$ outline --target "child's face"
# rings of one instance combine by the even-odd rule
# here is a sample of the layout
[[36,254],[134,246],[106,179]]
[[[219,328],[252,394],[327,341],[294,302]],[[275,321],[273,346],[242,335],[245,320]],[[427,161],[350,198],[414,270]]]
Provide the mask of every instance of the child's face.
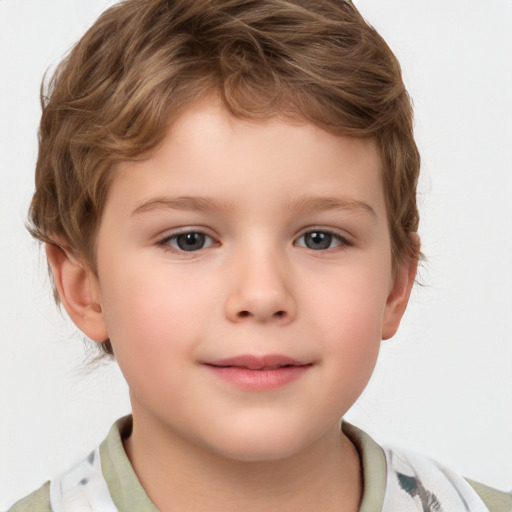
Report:
[[[366,386],[376,362],[380,340],[394,334],[407,300],[412,273],[404,266],[394,280],[379,154],[373,141],[334,136],[310,124],[292,124],[274,119],[259,124],[235,119],[213,101],[197,105],[176,122],[153,157],[141,162],[122,165],[113,183],[99,231],[97,243],[97,298],[116,357],[130,387],[135,421],[158,429],[177,442],[189,442],[229,457],[250,460],[275,459],[296,453],[327,437],[338,434],[339,420]],[[264,369],[247,368],[251,358]]]

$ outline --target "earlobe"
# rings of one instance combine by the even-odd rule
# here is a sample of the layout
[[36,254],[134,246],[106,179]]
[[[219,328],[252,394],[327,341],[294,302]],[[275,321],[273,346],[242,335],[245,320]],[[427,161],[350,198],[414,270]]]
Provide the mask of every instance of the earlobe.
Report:
[[402,263],[397,271],[394,279],[392,288],[386,302],[384,318],[382,330],[382,340],[390,339],[397,331],[401,321],[402,317],[405,312],[413,285],[414,285],[418,263],[418,256],[415,254],[413,258],[408,259]]
[[91,270],[87,268],[73,257],[67,250],[56,244],[46,244],[46,254],[52,270],[55,285],[61,302],[72,320],[81,331],[94,341],[102,342],[108,339],[108,333],[102,312],[101,301],[97,279]]

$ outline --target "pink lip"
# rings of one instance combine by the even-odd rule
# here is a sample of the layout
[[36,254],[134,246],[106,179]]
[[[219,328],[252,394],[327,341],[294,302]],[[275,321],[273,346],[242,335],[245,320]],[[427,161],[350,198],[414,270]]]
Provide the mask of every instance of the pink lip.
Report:
[[286,385],[300,378],[313,365],[310,363],[306,363],[281,355],[268,355],[262,356],[242,355],[235,357],[206,362],[205,365],[213,374],[225,381],[239,388],[249,391],[265,391],[275,389]]

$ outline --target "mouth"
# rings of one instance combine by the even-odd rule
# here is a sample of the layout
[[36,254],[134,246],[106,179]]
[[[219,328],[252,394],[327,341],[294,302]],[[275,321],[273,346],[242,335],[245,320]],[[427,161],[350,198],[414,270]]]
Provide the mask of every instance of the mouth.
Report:
[[276,370],[284,367],[303,366],[307,366],[311,364],[302,362],[283,355],[268,355],[262,356],[244,355],[222,359],[205,363],[208,365],[222,368],[229,367],[244,368],[250,370],[259,371]]
[[267,391],[285,386],[305,375],[314,364],[301,361],[286,356],[272,354],[263,356],[245,355],[205,362],[205,366],[217,377],[231,385],[244,390],[258,392]]

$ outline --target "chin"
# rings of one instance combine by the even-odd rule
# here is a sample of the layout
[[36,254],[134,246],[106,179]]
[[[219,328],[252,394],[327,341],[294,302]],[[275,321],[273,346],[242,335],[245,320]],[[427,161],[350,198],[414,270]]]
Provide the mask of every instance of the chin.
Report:
[[267,462],[284,460],[289,458],[296,454],[301,449],[283,449],[283,447],[276,447],[276,449],[272,449],[272,447],[252,446],[246,445],[237,449],[234,447],[227,450],[220,451],[219,454],[225,458],[232,460],[243,462]]
[[291,457],[306,449],[313,441],[304,437],[302,430],[299,433],[291,431],[277,431],[269,426],[262,427],[256,431],[249,431],[232,433],[228,439],[224,439],[223,442],[213,443],[209,446],[220,455],[228,459],[247,462],[263,462],[283,460]]

